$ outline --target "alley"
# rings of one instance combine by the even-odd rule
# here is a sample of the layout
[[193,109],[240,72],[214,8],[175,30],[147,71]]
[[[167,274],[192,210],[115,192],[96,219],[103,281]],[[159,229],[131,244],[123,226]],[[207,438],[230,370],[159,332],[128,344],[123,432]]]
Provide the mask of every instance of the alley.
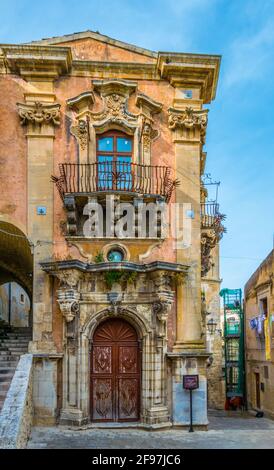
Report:
[[218,415],[214,413],[210,418],[209,432],[197,431],[192,434],[184,430],[170,430],[158,432],[149,432],[139,429],[89,429],[78,430],[67,427],[45,428],[38,427],[34,428],[28,445],[28,449],[60,449],[64,448],[83,449],[156,449],[236,449],[240,448],[249,449],[262,449],[269,448],[274,449],[274,421],[264,418],[256,418],[250,415],[226,416],[223,412]]

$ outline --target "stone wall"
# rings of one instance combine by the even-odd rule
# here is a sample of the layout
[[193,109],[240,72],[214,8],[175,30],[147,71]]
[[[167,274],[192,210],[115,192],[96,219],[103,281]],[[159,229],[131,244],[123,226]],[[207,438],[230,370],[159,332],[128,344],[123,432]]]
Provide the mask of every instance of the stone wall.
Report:
[[2,410],[0,416],[0,448],[12,449],[25,447],[30,434],[33,418],[32,389],[33,356],[29,354],[21,356],[21,357],[12,381]]
[[[274,262],[274,250],[273,250],[262,263],[248,281],[245,287],[245,326],[246,336],[245,340],[246,362],[246,372],[247,404],[250,409],[260,409],[269,417],[274,418],[274,323],[273,319],[274,311],[274,297],[273,284]],[[263,299],[267,299],[267,307],[268,333],[270,345],[270,356],[267,356],[265,335],[258,335],[255,330],[250,328],[250,320],[261,314],[260,304]],[[256,376],[259,380],[259,389],[257,392],[256,381]]]

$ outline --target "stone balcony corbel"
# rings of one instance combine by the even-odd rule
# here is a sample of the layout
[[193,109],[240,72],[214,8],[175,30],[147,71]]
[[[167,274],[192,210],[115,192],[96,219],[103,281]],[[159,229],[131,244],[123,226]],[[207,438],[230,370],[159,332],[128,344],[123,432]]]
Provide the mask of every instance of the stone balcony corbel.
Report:
[[73,321],[75,317],[79,314],[80,309],[79,308],[80,293],[72,289],[67,290],[63,289],[59,289],[57,293],[57,301],[59,305],[61,311],[67,323],[69,323]]

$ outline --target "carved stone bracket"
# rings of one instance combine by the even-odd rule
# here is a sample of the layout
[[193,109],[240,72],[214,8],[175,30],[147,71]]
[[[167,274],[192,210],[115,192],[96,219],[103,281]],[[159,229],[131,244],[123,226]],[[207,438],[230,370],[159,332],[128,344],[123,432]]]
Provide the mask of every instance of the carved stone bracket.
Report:
[[212,256],[211,255],[211,251],[217,244],[219,240],[214,231],[215,230],[206,231],[201,233],[201,274],[203,278],[209,271],[213,266]]
[[[168,124],[170,129],[174,130],[179,128],[185,130],[187,134],[186,137],[191,138],[195,138],[195,132],[198,131],[201,144],[205,144],[205,139],[206,131],[208,120],[208,110],[205,109],[201,110],[195,110],[188,106],[185,110],[180,110],[173,108],[169,108],[169,117]],[[193,135],[189,135],[189,131],[193,131]]]
[[[140,107],[141,125],[141,136],[143,152],[143,159],[144,163],[149,163],[150,158],[151,144],[159,135],[159,131],[153,128],[153,124],[154,122],[153,117],[156,113],[160,113],[162,109],[162,104],[155,101],[143,94],[139,93],[136,98],[136,106]],[[148,158],[146,160],[146,154],[148,154]]]
[[79,271],[76,269],[63,269],[57,268],[57,270],[52,272],[52,276],[53,274],[59,280],[60,284],[60,288],[70,289],[74,289],[77,290],[79,286],[79,283],[83,276],[83,273]]
[[21,125],[26,125],[29,123],[41,125],[44,124],[51,124],[55,126],[60,125],[60,109],[61,105],[57,103],[51,104],[45,104],[40,102],[36,102],[32,104],[17,103],[18,112],[21,119]]
[[59,289],[57,295],[57,300],[61,311],[66,320],[67,324],[73,321],[75,317],[79,314],[79,305],[80,293],[72,289],[68,290]]
[[79,119],[77,123],[71,126],[71,133],[76,137],[79,142],[80,147],[83,151],[84,150],[86,149],[88,145],[89,133],[88,125],[87,121],[83,119]]
[[77,234],[77,211],[76,204],[74,196],[65,196],[64,200],[64,204],[66,208],[67,212],[67,227],[68,235],[72,236]]

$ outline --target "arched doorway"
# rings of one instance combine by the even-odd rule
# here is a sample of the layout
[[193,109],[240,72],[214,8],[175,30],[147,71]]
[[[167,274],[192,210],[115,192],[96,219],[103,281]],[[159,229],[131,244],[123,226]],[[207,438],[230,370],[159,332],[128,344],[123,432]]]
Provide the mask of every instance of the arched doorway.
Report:
[[134,422],[139,421],[140,409],[140,349],[137,334],[132,325],[120,318],[111,318],[101,323],[97,328],[94,334],[91,355],[91,421]]

